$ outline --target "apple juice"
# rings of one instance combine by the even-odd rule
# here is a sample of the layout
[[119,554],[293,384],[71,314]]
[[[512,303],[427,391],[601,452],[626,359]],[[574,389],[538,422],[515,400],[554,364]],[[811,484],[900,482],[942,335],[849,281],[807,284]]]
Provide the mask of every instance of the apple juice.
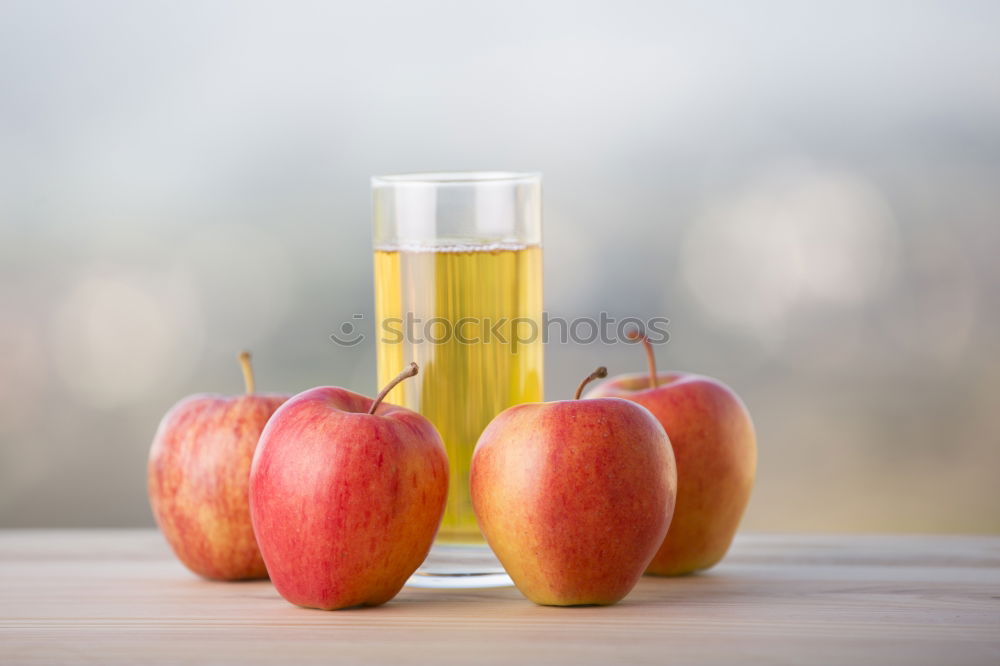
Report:
[[421,366],[420,374],[392,390],[385,400],[418,411],[434,424],[442,436],[448,456],[450,477],[447,504],[437,539],[454,543],[478,543],[483,541],[474,516],[469,490],[470,461],[475,444],[488,423],[502,410],[519,403],[543,400],[542,288],[542,252],[540,246],[497,244],[481,246],[464,245],[376,249],[374,257],[378,383],[384,385],[412,360]]

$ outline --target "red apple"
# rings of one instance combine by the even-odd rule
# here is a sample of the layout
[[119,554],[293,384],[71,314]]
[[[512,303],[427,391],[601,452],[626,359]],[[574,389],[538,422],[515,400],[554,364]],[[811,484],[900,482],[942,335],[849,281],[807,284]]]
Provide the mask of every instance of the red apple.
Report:
[[398,382],[417,373],[417,365],[412,363],[373,400],[342,388],[318,387],[294,396],[275,413],[261,437],[251,470],[250,502],[254,529],[271,578],[278,592],[292,604],[329,610],[361,605],[372,606],[387,602],[395,596],[428,553],[444,512],[448,483],[448,462],[442,440],[432,423],[417,413],[381,401]]
[[678,475],[677,502],[672,523],[664,541],[649,566],[647,573],[659,575],[678,575],[709,568],[721,560],[729,548],[749,499],[755,476],[757,455],[755,433],[748,410],[740,399],[729,387],[712,378],[680,372],[657,373],[651,343],[643,336],[633,335],[633,339],[641,337],[646,349],[649,368],[648,374],[623,375],[608,381],[589,392],[588,397],[596,398],[617,397],[628,399],[647,408],[665,428],[673,447]]
[[147,468],[148,493],[154,517],[177,557],[193,572],[210,579],[231,580],[268,577],[265,566],[255,540],[250,518],[248,496],[249,471],[259,436],[271,415],[289,396],[255,393],[249,354],[244,352],[240,354],[247,394],[234,397],[211,394],[194,395],[181,400],[163,417],[153,441]]
[[519,590],[536,604],[561,606],[616,603],[634,587],[665,536],[674,506],[676,483],[673,454],[666,433],[649,411],[621,398],[578,400],[583,387],[593,378],[607,376],[601,367],[581,383],[574,400],[516,405],[500,413],[487,427],[476,445],[471,464],[471,497],[481,531]]

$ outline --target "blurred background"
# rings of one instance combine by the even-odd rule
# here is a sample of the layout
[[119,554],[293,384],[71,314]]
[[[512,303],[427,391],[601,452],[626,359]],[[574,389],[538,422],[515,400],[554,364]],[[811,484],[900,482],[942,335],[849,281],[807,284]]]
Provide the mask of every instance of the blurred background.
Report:
[[[152,526],[145,490],[145,456],[160,416],[185,393],[242,391],[236,351],[253,349],[260,389],[293,392],[324,383],[375,393],[374,344],[338,348],[327,337],[356,312],[373,317],[369,176],[380,173],[467,169],[539,170],[545,173],[545,298],[551,316],[670,317],[671,342],[658,348],[660,365],[718,376],[742,394],[756,420],[760,452],[758,481],[743,529],[765,531],[999,532],[1000,528],[1000,335],[1000,39],[1000,4],[989,2],[442,2],[18,2],[0,2],[0,527]],[[564,398],[599,357],[616,373],[643,369],[643,354],[634,346],[551,344],[546,349],[547,397]]]

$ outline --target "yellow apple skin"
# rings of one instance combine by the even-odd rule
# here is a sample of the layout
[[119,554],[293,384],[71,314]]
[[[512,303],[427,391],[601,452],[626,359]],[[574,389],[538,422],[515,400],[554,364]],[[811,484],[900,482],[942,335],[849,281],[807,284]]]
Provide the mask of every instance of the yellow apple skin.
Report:
[[619,601],[634,587],[665,536],[673,510],[676,491],[676,474],[671,446],[663,429],[649,411],[623,399],[598,399],[522,404],[505,410],[490,423],[479,439],[471,461],[470,486],[474,509],[484,536],[520,591],[530,600],[542,605],[608,605]]
[[645,573],[666,576],[680,575],[710,568],[721,560],[728,550],[748,503],[755,477],[757,456],[756,437],[749,412],[741,400],[729,387],[712,378],[688,373],[665,372],[657,374],[659,387],[651,388],[649,374],[639,373],[616,377],[592,389],[585,397],[622,397],[646,407],[664,427],[673,446],[678,478],[676,507],[669,531]]

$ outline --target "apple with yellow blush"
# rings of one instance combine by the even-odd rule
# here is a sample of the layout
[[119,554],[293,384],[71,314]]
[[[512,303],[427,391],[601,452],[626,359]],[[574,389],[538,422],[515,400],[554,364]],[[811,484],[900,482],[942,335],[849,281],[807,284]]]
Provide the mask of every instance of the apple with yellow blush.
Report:
[[657,372],[652,345],[645,336],[635,333],[629,337],[644,343],[649,372],[618,376],[598,385],[587,394],[588,398],[623,398],[647,408],[663,426],[673,447],[677,474],[677,500],[672,522],[663,542],[647,568],[649,574],[669,576],[685,574],[710,568],[723,558],[730,546],[749,501],[756,471],[757,451],[755,432],[749,412],[737,394],[720,381],[704,376],[681,372]]
[[200,394],[187,397],[171,408],[161,421],[153,441],[147,465],[148,494],[154,518],[175,554],[190,570],[208,579],[227,580],[266,578],[267,572],[253,533],[249,509],[248,490],[251,462],[261,433],[274,411],[288,399],[288,395],[256,393],[249,352],[241,352],[240,358],[247,392],[239,396]]
[[674,507],[676,480],[673,455],[666,433],[650,412],[636,403],[616,398],[578,399],[587,381],[607,374],[602,367],[581,383],[573,400],[516,405],[502,412],[486,427],[476,446],[471,462],[470,487],[474,510],[484,537],[520,591],[529,599],[541,605],[608,605],[621,600],[637,583],[666,534]]

